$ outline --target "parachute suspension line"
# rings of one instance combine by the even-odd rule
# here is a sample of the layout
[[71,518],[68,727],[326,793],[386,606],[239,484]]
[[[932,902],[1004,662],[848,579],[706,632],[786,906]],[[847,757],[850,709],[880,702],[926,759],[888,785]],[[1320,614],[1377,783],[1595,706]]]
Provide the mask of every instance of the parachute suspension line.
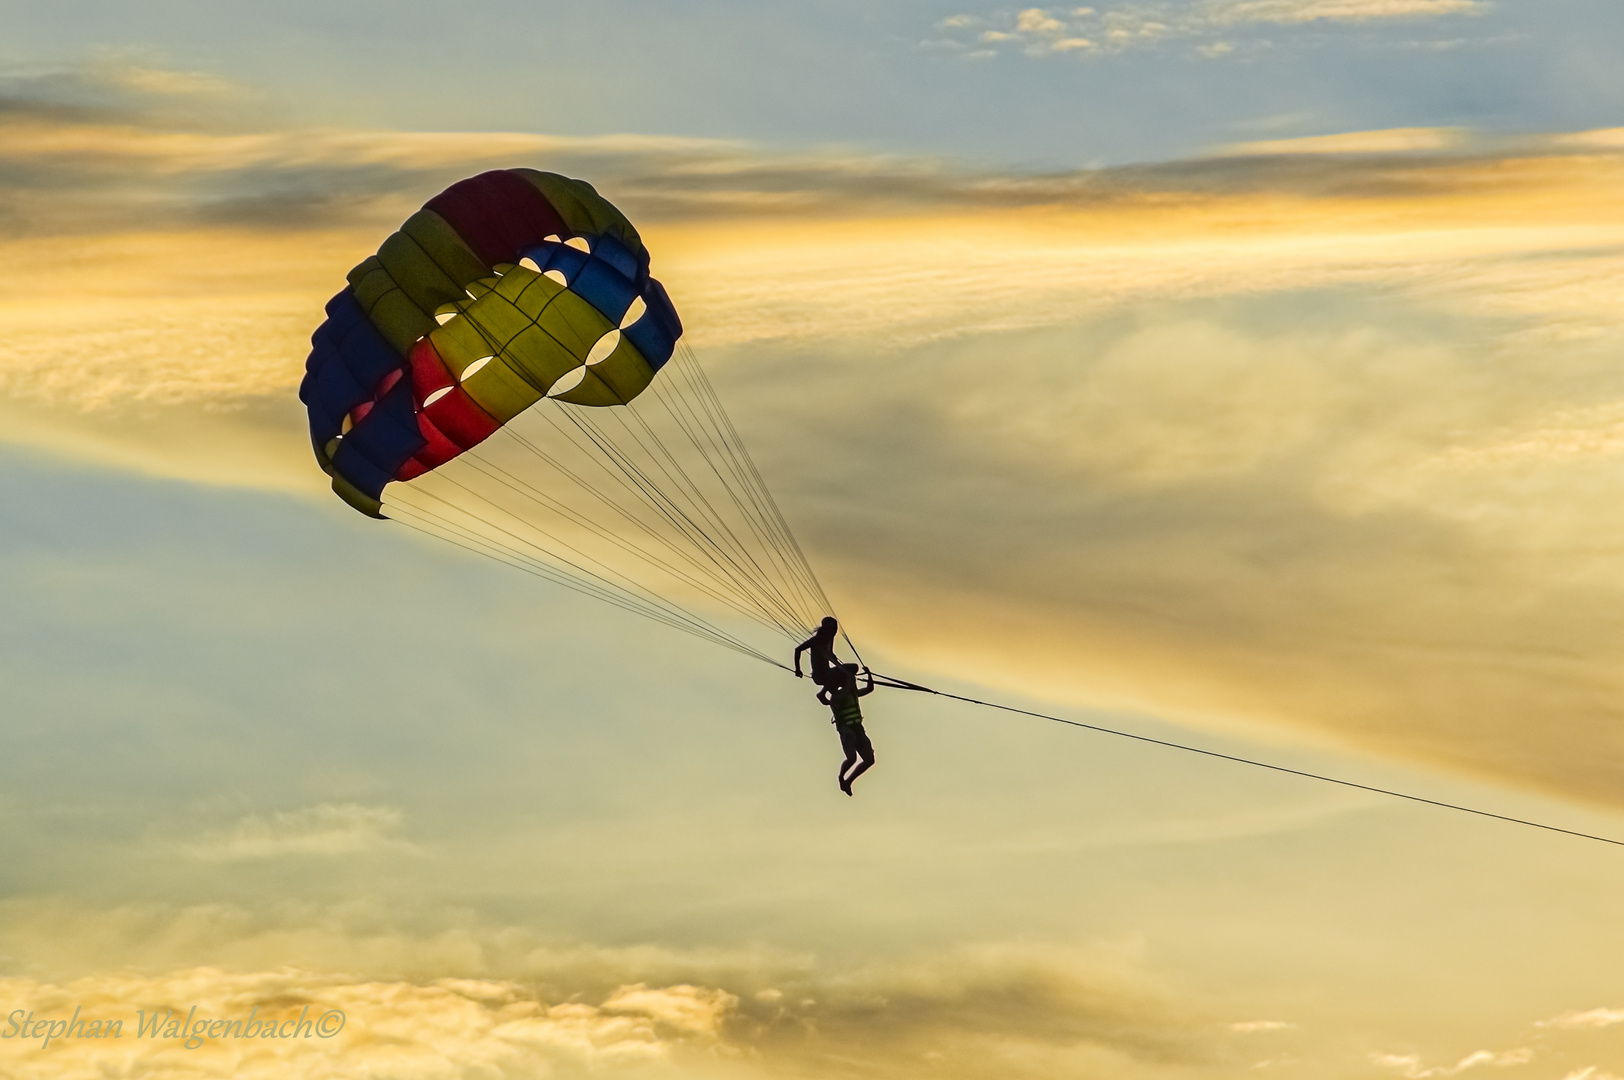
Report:
[[[703,621],[687,617],[679,610],[667,610],[588,572],[571,573],[526,553],[516,547],[506,546],[457,524],[446,517],[419,505],[392,499],[390,506],[403,505],[418,515],[435,523],[442,529],[467,540],[472,550],[500,552],[503,561],[512,564],[522,564],[543,576],[591,596],[664,621],[692,623],[696,627],[703,628]],[[501,531],[500,526],[492,526],[460,506],[450,508],[488,527]],[[443,504],[447,501],[425,490],[423,494]],[[513,540],[531,547],[536,546],[514,535]],[[558,556],[537,547],[553,559]]]
[[[502,433],[519,443],[526,449],[570,480],[579,488],[656,544],[664,547],[668,554],[687,563],[692,571],[703,574],[709,571],[697,562],[688,551],[657,533],[641,520],[616,503],[596,487],[510,426],[501,429]],[[611,472],[608,476],[618,481],[623,489],[641,496],[641,493]]]
[[764,648],[698,613],[726,612],[798,643],[832,606],[741,437],[693,353],[683,345],[645,392],[626,405],[604,409],[545,399],[499,428],[492,438],[415,480],[389,485],[386,512],[421,532],[789,671]]
[[863,660],[860,653],[844,627],[841,623],[841,636],[854,655],[858,663],[860,668],[866,670],[866,664]]
[[1617,846],[1624,847],[1624,841],[1407,793],[1356,782],[1143,735],[941,691],[892,677],[874,674],[875,685],[925,693],[978,706],[1046,720],[1073,727],[1318,781],[1483,817]]
[[[703,408],[709,423],[697,425],[717,432],[729,457],[730,471],[741,478],[740,486],[750,497],[763,526],[776,540],[769,547],[788,570],[788,580],[793,583],[802,603],[809,603],[813,611],[837,616],[832,604],[749,453],[702,367],[686,344],[681,343],[678,350],[678,363],[671,365],[691,389],[690,398]],[[864,663],[842,620],[842,636],[859,663]],[[801,622],[800,633],[809,635],[814,614]],[[679,404],[686,400],[674,392],[670,396]]]
[[[662,537],[648,525],[587,480],[565,466],[510,425],[501,430],[538,458],[552,466],[603,505],[634,526],[655,542],[664,545],[668,551],[687,562],[696,572],[710,574],[714,570],[696,560],[691,552],[666,537]],[[677,524],[655,498],[640,486],[629,482],[624,472],[613,469],[599,458],[585,453],[587,445],[594,445],[584,432],[570,432],[553,415],[545,415],[546,421],[590,462],[602,471],[624,491],[673,525]]]
[[[785,665],[669,601],[647,598],[561,559],[575,570],[573,574],[511,547],[490,540],[425,507],[400,499],[398,492],[391,492],[389,516],[420,532],[625,610],[709,641],[787,671]],[[452,509],[533,548],[554,559],[559,557],[457,506]],[[442,503],[446,501],[432,492],[420,489],[420,493]],[[410,513],[402,516],[402,507]]]
[[[633,543],[619,539],[607,530],[577,514],[503,468],[473,452],[462,455],[469,459],[471,466],[513,492],[575,524],[607,543],[673,576],[720,603],[750,618],[761,621],[757,615],[732,597],[711,587],[708,583],[697,579]],[[594,563],[591,557],[538,528],[538,531]]]
[[[794,605],[785,596],[774,580],[774,576],[764,567],[725,519],[688,478],[683,476],[706,512],[726,538],[735,556],[729,560],[744,570],[745,580],[755,586],[762,603],[774,609],[781,622],[780,627],[786,635],[793,636],[796,617]],[[690,442],[706,461],[757,539],[764,547],[768,544],[733,490],[727,486],[727,480],[705,454],[703,446],[690,437]],[[660,451],[660,456],[676,467],[675,459],[658,434],[639,416],[633,414],[632,418]],[[681,418],[673,412],[672,417],[680,426]],[[749,564],[747,568],[740,565],[740,561]]]
[[[630,427],[624,414],[618,413],[611,417],[620,422],[624,435],[650,458],[657,475],[632,463],[627,455],[616,452],[615,461],[634,470],[639,480],[645,483],[685,522],[719,570],[734,579],[763,615],[781,630],[783,611],[774,602],[770,586],[763,581],[760,569],[732,529],[728,527],[705,495],[676,463],[665,445],[640,417],[634,417],[648,442]],[[593,417],[572,415],[571,420],[582,425],[607,446],[615,444]],[[691,501],[695,513],[685,512],[658,482],[662,477]]]
[[396,518],[408,527],[455,546],[532,575],[637,615],[643,616],[674,629],[785,671],[791,671],[789,667],[769,656],[729,638],[716,636],[680,622],[669,621],[650,611],[628,604],[621,603],[617,598],[602,596],[582,587],[579,582],[569,577],[547,573],[543,570],[507,557],[500,549],[494,550],[437,531],[420,523],[403,518]]
[[[710,434],[702,441],[692,428],[693,417],[684,415],[681,398],[668,383],[657,384],[653,399],[665,409],[668,416],[719,483],[745,525],[765,552],[771,552],[776,539],[763,530],[753,514],[754,503],[749,508],[741,500],[737,489],[745,482],[743,477],[734,474],[732,484],[718,467],[714,452],[718,443]],[[708,499],[701,499],[706,516],[721,529],[737,559],[747,562],[753,577],[763,587],[764,599],[773,604],[792,626],[797,622],[795,605],[784,596],[768,567],[762,566],[726,519]],[[659,457],[674,467],[680,468],[671,450],[643,417],[633,411],[632,418],[660,451]],[[686,476],[687,486],[699,494],[696,481]],[[673,377],[681,374],[681,365],[671,365]]]
[[[653,470],[637,464],[615,439],[606,434],[595,416],[583,410],[567,409],[564,416],[598,447],[625,475],[654,498],[662,511],[698,548],[780,632],[793,636],[794,631],[785,627],[786,615],[793,626],[793,614],[783,609],[767,577],[734,532],[664,444],[640,416],[635,418],[647,437],[647,441],[631,428],[622,410],[616,410],[611,417],[619,422],[627,440],[650,458]],[[692,514],[677,503],[672,493],[683,495],[691,504]]]
[[771,526],[785,552],[792,555],[791,562],[819,602],[820,610],[828,611],[829,601],[748,451],[703,369],[689,347],[684,343],[679,346],[677,370],[695,390],[694,397],[704,408],[711,425],[720,435],[736,469],[741,467],[748,472],[749,481],[740,484],[751,496],[764,522]]
[[[591,570],[488,519],[476,518],[486,527],[493,528],[521,544],[564,564],[576,573],[643,604],[701,628],[709,635],[732,638],[675,603],[649,593],[646,589],[572,545],[532,523],[523,521],[504,508],[490,504],[496,509],[566,550],[573,552],[583,560],[598,565],[603,573]],[[448,482],[477,499],[479,494],[449,475]],[[432,492],[425,493],[440,502],[447,502]],[[462,507],[452,507],[466,513]]]
[[[461,548],[477,553],[628,611],[644,615],[680,629],[691,629],[679,622],[666,618],[664,613],[638,604],[633,600],[563,573],[543,562],[491,544],[477,535],[426,509],[393,500],[390,507],[392,519]],[[400,515],[401,507],[411,512],[409,516]]]
[[[693,554],[665,541],[673,550],[680,551],[690,565],[709,575],[718,575],[731,588],[747,596],[749,590],[705,549],[706,537],[683,511],[653,483],[652,479],[596,427],[583,422],[583,417],[575,410],[567,410],[560,406],[558,410],[574,429],[574,433],[560,424],[556,416],[544,414],[549,423],[583,453],[589,446],[598,453],[585,455],[618,482],[621,488],[632,494],[645,506],[652,510],[688,540],[710,566],[706,567],[694,559]],[[615,504],[589,485],[588,489],[607,505]],[[532,444],[519,437],[528,447]],[[627,513],[617,508],[623,517]]]
[[[720,480],[723,467],[734,480],[732,485],[723,484],[743,515],[773,557],[803,612],[827,610],[826,603],[822,604],[809,569],[793,547],[793,538],[787,536],[782,521],[774,518],[769,496],[748,455],[748,450],[737,436],[691,352],[683,347],[673,367],[673,381],[687,387],[687,394],[678,393],[674,387],[662,387],[661,401],[671,410],[687,438],[700,450]],[[737,495],[741,490],[750,503],[748,508],[742,505]],[[700,434],[715,454],[707,453],[700,443]],[[703,409],[703,416],[695,410],[695,402]]]
[[769,607],[765,606],[749,578],[697,521],[659,486],[656,477],[652,477],[599,428],[588,419],[572,410],[565,413],[566,418],[645,495],[658,513],[692,544],[710,565],[709,573],[713,574],[753,609],[754,616],[776,631],[783,631],[779,621]]
[[[705,500],[691,479],[684,477],[690,490],[701,498],[706,515],[726,538],[733,555],[730,561],[747,563],[754,579],[762,585],[763,600],[776,608],[779,614],[793,623],[794,607],[774,584],[766,569],[751,553],[734,529],[729,526],[715,507]],[[703,445],[686,427],[685,419],[669,400],[656,395],[656,399],[666,406],[671,417],[723,487],[757,541],[770,550],[770,539],[763,534],[723,475],[718,469]],[[661,458],[674,465],[675,460],[670,450],[642,417],[632,416],[642,431],[659,450]]]
[[[672,373],[690,390],[686,396],[665,385],[656,389],[656,398],[665,406],[695,449],[702,454],[740,512],[777,565],[802,612],[829,610],[827,599],[772,499],[743,443],[693,355],[685,345],[681,347]],[[716,455],[708,454],[700,442],[700,434]],[[734,481],[730,485],[722,475],[718,461]],[[738,496],[741,490],[750,504],[747,510]],[[703,418],[693,409],[695,400],[704,410]]]
[[817,599],[821,611],[833,613],[833,606],[748,451],[708,377],[688,346],[684,342],[679,350],[683,370],[700,392],[698,397],[714,420],[717,428],[729,438],[731,447],[751,476],[753,484],[747,486],[764,506],[795,565]]

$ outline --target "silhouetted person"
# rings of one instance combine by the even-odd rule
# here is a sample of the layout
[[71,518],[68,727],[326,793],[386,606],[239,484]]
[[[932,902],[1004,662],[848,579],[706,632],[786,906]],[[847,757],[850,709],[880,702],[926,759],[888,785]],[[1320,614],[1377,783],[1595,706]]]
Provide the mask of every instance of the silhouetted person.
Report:
[[820,686],[828,686],[831,670],[835,663],[834,642],[839,629],[837,619],[827,615],[808,639],[796,647],[794,654],[794,674],[798,677],[804,677],[801,668],[801,653],[810,652],[811,678]]
[[829,706],[832,714],[832,722],[837,728],[845,756],[838,775],[840,789],[851,797],[854,780],[874,765],[875,757],[872,744],[864,729],[859,699],[874,691],[873,674],[865,671],[866,685],[859,687],[857,683],[857,664],[838,664],[830,671],[830,680],[817,694],[819,701]]

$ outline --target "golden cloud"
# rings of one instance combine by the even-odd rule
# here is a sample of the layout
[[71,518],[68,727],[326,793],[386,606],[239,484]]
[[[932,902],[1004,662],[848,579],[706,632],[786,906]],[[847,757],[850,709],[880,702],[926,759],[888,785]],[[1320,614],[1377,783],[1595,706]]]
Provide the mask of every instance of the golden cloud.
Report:
[[[1350,1047],[1345,1033],[1294,1020],[1227,1020],[1238,1003],[1232,990],[1213,1003],[1149,976],[1133,950],[1040,943],[963,945],[914,956],[882,956],[860,961],[821,960],[767,949],[716,950],[564,945],[519,928],[469,923],[442,933],[401,931],[379,910],[291,910],[283,903],[259,913],[218,905],[184,909],[82,909],[56,902],[12,900],[0,907],[0,941],[18,974],[0,977],[0,1071],[19,1080],[129,1073],[153,1078],[391,1076],[527,1078],[535,1076],[804,1078],[1147,1077],[1242,1077],[1273,1060],[1331,1072],[1353,1059],[1402,1076],[1425,1077],[1617,1057],[1588,1032],[1611,1023],[1614,1010],[1596,1009],[1526,1026],[1508,1049],[1424,1053]],[[212,963],[185,963],[197,953],[213,953]]]
[[1206,14],[1215,22],[1244,22],[1294,23],[1320,21],[1370,21],[1384,19],[1430,18],[1451,15],[1485,13],[1491,6],[1483,0],[1222,0],[1207,6]]
[[[114,1067],[153,1077],[395,1075],[456,1077],[472,1068],[492,1077],[577,1076],[834,1076],[1039,1077],[1086,1070],[1106,1076],[1153,1075],[1224,1060],[1226,1030],[1119,961],[1089,950],[1016,946],[956,948],[932,957],[827,967],[777,953],[550,947],[513,928],[461,932],[471,949],[457,955],[437,939],[393,932],[388,945],[306,918],[274,932],[247,912],[214,908],[165,913],[67,911],[13,902],[2,938],[36,966],[43,954],[32,934],[78,928],[108,952],[82,954],[73,975],[0,977],[0,1035],[13,1015],[16,1029],[0,1040],[0,1069],[17,1078],[93,1075]],[[213,929],[190,944],[249,961],[255,955],[278,956],[272,967],[215,964],[147,972],[112,966],[155,951],[176,955],[203,925]],[[434,971],[417,976],[370,968],[380,962]],[[297,1027],[332,1014],[325,1031]],[[333,960],[368,966],[344,971]]]
[[1439,127],[1435,128],[1406,128],[1356,132],[1345,134],[1259,141],[1236,144],[1226,148],[1227,153],[1238,155],[1404,153],[1418,151],[1440,151],[1464,147],[1469,139],[1469,132],[1460,128]]
[[41,215],[0,248],[0,407],[10,439],[198,479],[322,492],[292,395],[319,310],[349,268],[413,205],[455,175],[517,160],[588,173],[643,221],[655,263],[742,425],[859,628],[907,663],[1074,702],[1128,704],[1209,724],[1269,724],[1612,803],[1621,791],[1619,631],[1609,615],[1623,567],[1601,537],[1616,532],[1624,254],[1624,156],[1605,133],[1486,147],[1434,132],[1335,136],[1336,143],[1127,169],[1047,176],[977,174],[931,162],[832,154],[778,158],[757,148],[663,140],[174,130],[22,109],[8,114],[10,183]]
[[[1019,44],[1027,56],[1038,57],[1075,50],[1118,52],[1129,48],[1159,45],[1170,40],[1208,40],[1195,51],[1212,59],[1235,51],[1232,42],[1213,39],[1236,28],[1259,24],[1286,27],[1325,23],[1364,23],[1485,14],[1492,6],[1484,0],[1205,0],[1179,9],[1157,4],[1128,3],[1101,9],[1082,7],[1066,11],[1038,8],[990,13],[984,16],[961,14],[937,22],[936,29],[942,36],[922,43],[927,48],[965,49],[968,44],[960,35],[991,23],[1000,28],[980,30],[973,40],[984,45]],[[967,59],[996,55],[996,48],[961,53]]]

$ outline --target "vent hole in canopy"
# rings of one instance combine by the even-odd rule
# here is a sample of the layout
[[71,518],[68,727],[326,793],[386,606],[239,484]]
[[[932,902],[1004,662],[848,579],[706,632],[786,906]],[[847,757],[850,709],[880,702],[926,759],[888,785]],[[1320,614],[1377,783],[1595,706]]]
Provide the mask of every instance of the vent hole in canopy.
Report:
[[526,256],[520,260],[518,265],[537,273],[541,273],[541,269],[538,263],[530,257]]
[[543,273],[543,276],[548,278],[567,288],[569,283],[566,277],[562,271],[557,269],[549,269]]
[[436,323],[443,325],[457,316],[458,312],[453,311],[451,312],[442,312],[435,315]]
[[583,252],[590,253],[591,249],[589,243],[585,238],[578,236],[573,236],[563,242],[566,244]]
[[583,365],[564,374],[548,390],[548,397],[555,397],[568,392],[579,386],[587,374],[587,367]]
[[620,342],[621,334],[618,329],[614,329],[602,336],[593,346],[585,360],[585,365],[595,365],[608,358]]
[[620,322],[619,328],[624,329],[629,327],[642,317],[648,307],[641,296],[636,296]]
[[486,356],[475,360],[464,369],[459,377],[460,381],[465,381],[482,369],[495,358],[492,356]]
[[454,387],[444,387],[429,394],[424,400],[423,404],[425,408],[431,406],[451,392]]

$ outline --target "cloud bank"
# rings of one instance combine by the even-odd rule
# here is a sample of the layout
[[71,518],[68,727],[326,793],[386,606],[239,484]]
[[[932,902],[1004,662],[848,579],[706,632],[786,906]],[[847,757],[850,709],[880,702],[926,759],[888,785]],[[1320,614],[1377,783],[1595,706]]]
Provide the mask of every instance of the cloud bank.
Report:
[[1239,148],[1197,160],[1093,172],[1010,176],[930,161],[639,138],[233,130],[178,123],[110,77],[91,74],[11,85],[0,184],[14,212],[0,272],[0,407],[10,439],[195,478],[320,492],[292,397],[317,311],[356,259],[439,185],[486,166],[529,163],[585,175],[645,224],[656,264],[741,424],[854,621],[901,663],[1067,701],[1127,705],[1214,725],[1271,725],[1616,805],[1624,788],[1616,551],[1598,539],[1618,532],[1624,277],[1620,141],[1607,131],[1484,144],[1461,132],[1358,133]]
[[[376,911],[330,909],[253,912],[230,907],[85,909],[36,901],[9,901],[0,938],[14,972],[0,979],[0,1069],[19,1079],[130,1073],[152,1078],[397,1076],[584,1077],[947,1077],[1241,1077],[1288,1064],[1335,1076],[1520,1075],[1529,1067],[1594,1080],[1617,1066],[1617,1052],[1575,1025],[1507,1022],[1505,1048],[1455,1052],[1389,1051],[1308,1022],[1233,1020],[1234,1001],[1213,1001],[1158,981],[1122,949],[1011,943],[956,946],[933,954],[840,962],[764,948],[713,950],[555,942],[517,928],[465,923],[439,932],[406,929]],[[195,1041],[140,1035],[137,1022],[156,1016],[270,1022],[291,1033],[291,1022],[335,1011],[344,1019],[328,1037],[232,1038],[222,1028]],[[69,1020],[77,1007],[81,1021],[123,1022],[118,1039],[21,1034],[7,1022]]]
[[[6,938],[16,958],[43,959],[25,934],[80,928],[109,953],[54,961],[64,974],[0,977],[0,1004],[41,1019],[123,1020],[121,1038],[0,1038],[0,1069],[18,1078],[97,1074],[108,1069],[134,1070],[146,1077],[466,1076],[471,1068],[491,1077],[580,1076],[973,1076],[1163,1075],[1222,1062],[1228,1053],[1223,1026],[1126,966],[1080,950],[1007,945],[966,947],[931,956],[844,967],[767,951],[712,952],[550,945],[515,929],[457,931],[458,944],[396,930],[360,936],[294,916],[283,932],[237,910],[42,912],[37,905],[11,904]],[[203,1038],[200,1045],[137,1035],[137,1013],[187,1016],[194,1006],[197,1017],[284,1022],[337,1010],[345,1016],[341,1031],[327,1038]],[[110,972],[108,962],[207,950],[222,959],[209,966]]]

